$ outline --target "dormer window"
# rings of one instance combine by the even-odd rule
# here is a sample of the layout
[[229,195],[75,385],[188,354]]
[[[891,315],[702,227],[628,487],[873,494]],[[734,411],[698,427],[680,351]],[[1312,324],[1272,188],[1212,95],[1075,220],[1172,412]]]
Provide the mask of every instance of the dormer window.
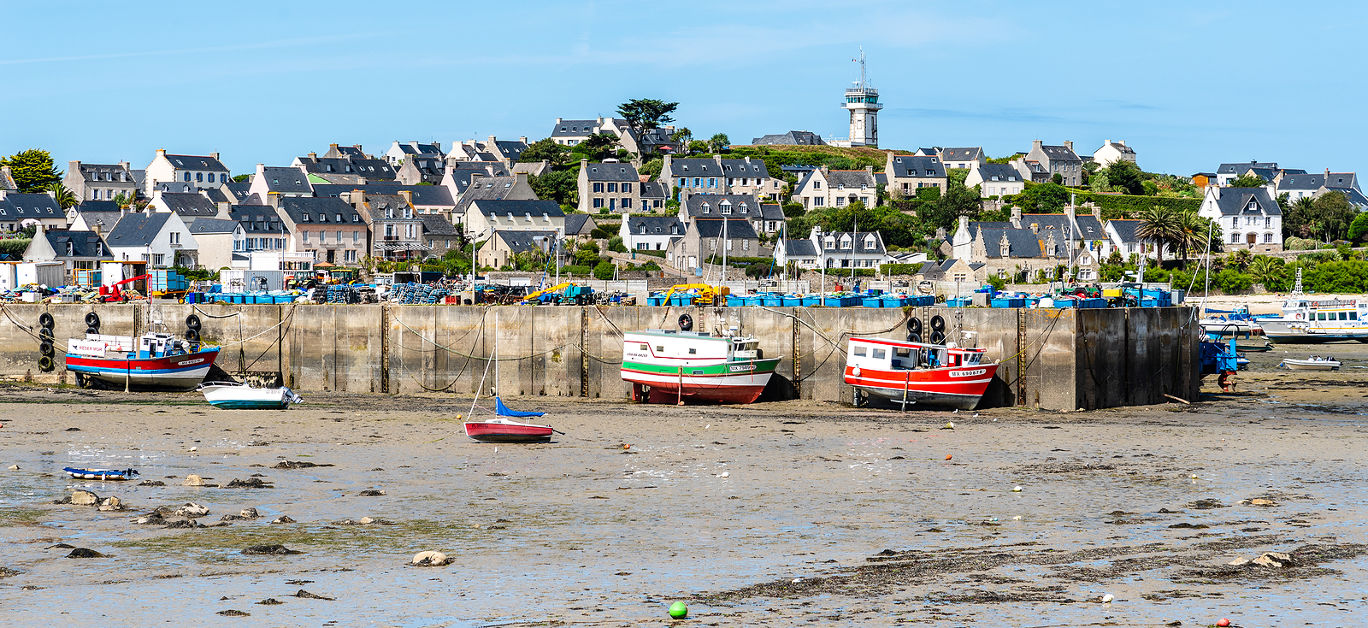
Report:
[[310,222],[310,215],[308,214],[303,214],[301,215],[302,219],[302,222]]
[[1004,239],[1000,245],[1000,257],[1009,257],[1010,253],[1010,246],[1009,242]]
[[710,205],[706,202],[702,204],[702,213],[706,214],[710,213]]

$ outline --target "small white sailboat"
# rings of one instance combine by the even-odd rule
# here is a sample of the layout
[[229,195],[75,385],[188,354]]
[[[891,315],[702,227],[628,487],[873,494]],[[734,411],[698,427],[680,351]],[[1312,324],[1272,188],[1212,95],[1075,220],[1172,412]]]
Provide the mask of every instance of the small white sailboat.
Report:
[[1285,358],[1279,366],[1292,370],[1315,371],[1332,371],[1339,370],[1342,365],[1340,361],[1336,360],[1332,357],[1314,356],[1304,360],[1299,359]]
[[199,389],[212,406],[227,409],[286,409],[291,404],[302,403],[302,398],[288,387],[258,388],[246,384],[217,382],[200,385]]

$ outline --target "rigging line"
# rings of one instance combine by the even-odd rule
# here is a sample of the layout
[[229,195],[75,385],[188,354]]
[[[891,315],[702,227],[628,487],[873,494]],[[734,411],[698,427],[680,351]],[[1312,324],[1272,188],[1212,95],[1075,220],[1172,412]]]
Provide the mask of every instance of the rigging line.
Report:
[[229,314],[223,315],[217,315],[208,313],[196,305],[192,304],[192,311],[197,314],[208,318],[221,319],[242,316],[242,312],[240,309]]

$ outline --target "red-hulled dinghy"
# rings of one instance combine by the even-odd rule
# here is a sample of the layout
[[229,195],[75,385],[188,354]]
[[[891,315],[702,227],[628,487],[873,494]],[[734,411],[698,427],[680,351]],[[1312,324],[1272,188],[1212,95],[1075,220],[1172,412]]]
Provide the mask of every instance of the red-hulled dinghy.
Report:
[[985,349],[916,342],[906,342],[880,338],[853,337],[848,340],[847,364],[844,371],[844,381],[854,387],[856,406],[875,398],[898,405],[904,410],[911,405],[945,408],[974,409],[995,376],[998,364],[982,364]]
[[548,425],[540,425],[516,421],[511,419],[543,416],[544,412],[515,411],[506,407],[499,397],[495,397],[496,403],[496,418],[484,421],[468,421],[463,424],[467,435],[476,441],[499,443],[533,443],[550,442],[554,429]]

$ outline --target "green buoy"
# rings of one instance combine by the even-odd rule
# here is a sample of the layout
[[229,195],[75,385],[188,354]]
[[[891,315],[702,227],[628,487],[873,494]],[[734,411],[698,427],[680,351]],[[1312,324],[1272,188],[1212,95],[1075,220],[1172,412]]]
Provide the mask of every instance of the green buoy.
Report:
[[669,608],[669,615],[675,619],[681,619],[687,617],[688,611],[687,606],[682,602],[674,602]]

